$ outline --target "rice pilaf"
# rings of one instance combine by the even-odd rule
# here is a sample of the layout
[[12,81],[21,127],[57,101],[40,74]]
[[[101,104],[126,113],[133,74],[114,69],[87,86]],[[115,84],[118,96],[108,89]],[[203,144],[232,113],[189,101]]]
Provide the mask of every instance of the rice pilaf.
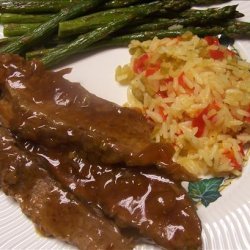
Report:
[[189,33],[179,37],[160,39],[156,38],[146,42],[132,41],[129,47],[132,57],[130,63],[124,66],[118,66],[116,73],[116,80],[122,84],[128,84],[128,106],[140,108],[148,119],[152,120],[154,124],[154,130],[152,134],[152,139],[157,142],[164,141],[172,143],[176,150],[174,160],[185,167],[189,171],[197,176],[206,174],[221,175],[231,173],[237,175],[241,173],[244,160],[244,153],[243,148],[250,140],[250,64],[241,59],[237,54],[220,45],[218,39],[213,37],[200,38]]

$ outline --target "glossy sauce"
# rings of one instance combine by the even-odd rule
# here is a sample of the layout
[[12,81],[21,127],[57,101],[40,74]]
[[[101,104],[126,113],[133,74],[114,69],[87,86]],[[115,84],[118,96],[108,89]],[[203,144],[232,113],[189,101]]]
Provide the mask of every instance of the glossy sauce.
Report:
[[121,166],[112,167],[108,166],[90,164],[75,152],[61,150],[55,151],[47,150],[46,148],[32,147],[27,142],[25,147],[35,153],[39,156],[47,160],[51,172],[60,183],[80,199],[98,205],[106,214],[114,219],[119,226],[123,228],[130,227],[136,228],[141,234],[153,240],[160,245],[170,249],[183,248],[196,248],[201,245],[201,225],[192,202],[188,197],[186,192],[179,183],[174,182],[155,169],[142,169],[138,171],[131,169],[127,169]]
[[184,180],[194,180],[195,178],[179,165],[172,162],[173,148],[168,144],[160,144],[152,143],[150,139],[151,135],[151,126],[146,120],[141,113],[131,109],[121,107],[115,104],[100,98],[90,93],[79,84],[70,82],[63,78],[65,71],[57,72],[45,71],[39,63],[33,62],[27,62],[18,57],[5,56],[5,61],[0,66],[0,70],[6,80],[0,83],[0,88],[3,92],[2,99],[0,102],[0,111],[3,116],[6,126],[10,128],[14,131],[21,137],[44,145],[50,147],[56,147],[63,144],[75,146],[86,155],[91,162],[109,164],[126,163],[127,166],[136,166],[157,165],[164,170],[175,179]]
[[120,234],[118,229],[114,223],[108,220],[101,215],[95,213],[91,207],[84,202],[79,202],[72,194],[61,187],[61,184],[52,179],[45,168],[46,162],[42,159],[38,157],[34,157],[24,150],[18,148],[15,140],[12,136],[6,129],[0,128],[0,182],[6,195],[13,197],[19,204],[22,210],[35,224],[41,233],[47,236],[52,236],[76,246],[80,249],[103,250],[114,249],[118,250],[123,249],[125,250],[133,248],[133,244],[127,239]]
[[[48,198],[54,202],[41,210],[38,215],[49,213],[49,217],[42,216],[39,224],[47,225],[55,231],[54,235],[60,238],[63,232],[69,232],[68,236],[75,235],[74,230],[67,231],[80,221],[87,235],[101,244],[103,238],[107,237],[108,241],[102,243],[108,245],[113,238],[117,247],[121,241],[121,250],[127,243],[120,234],[116,235],[112,229],[104,230],[100,221],[94,226],[94,219],[88,220],[88,215],[82,212],[83,220],[78,213],[78,205],[82,206],[87,202],[92,206],[101,208],[104,213],[115,221],[120,228],[135,228],[144,236],[169,249],[193,249],[201,246],[201,225],[193,204],[180,184],[180,180],[194,180],[192,176],[180,166],[172,161],[173,148],[167,144],[158,144],[150,142],[151,127],[142,115],[134,110],[123,108],[95,96],[91,94],[79,84],[69,82],[62,77],[65,72],[56,72],[45,71],[39,63],[25,61],[18,56],[0,56],[0,78],[5,80],[0,82],[0,88],[2,92],[2,98],[0,102],[0,112],[3,119],[3,125],[11,129],[17,136],[18,140],[24,142],[20,147],[26,149],[20,151],[17,155],[18,160],[22,154],[33,158],[31,166],[22,163],[22,168],[18,167],[20,175],[15,175],[20,181],[20,185],[15,189],[22,199],[36,193],[33,187],[37,181],[36,173],[40,175],[40,171],[50,173],[59,185],[56,189],[52,189],[56,195],[50,192]],[[71,226],[67,229],[67,223],[61,224],[53,223],[53,216],[65,217]],[[2,152],[4,162],[10,161],[10,167],[15,160]],[[68,196],[72,193],[80,202],[75,206]],[[10,182],[5,190],[12,190]],[[157,165],[162,171],[155,169],[153,164]],[[27,198],[25,204],[32,208]],[[102,234],[94,235],[100,228]],[[65,207],[64,213],[57,212]],[[77,217],[70,220],[75,212]],[[93,235],[90,227],[94,227]],[[82,245],[70,240],[78,246]],[[20,191],[24,186],[26,191]],[[72,209],[66,204],[72,204]],[[42,181],[46,177],[41,176]]]

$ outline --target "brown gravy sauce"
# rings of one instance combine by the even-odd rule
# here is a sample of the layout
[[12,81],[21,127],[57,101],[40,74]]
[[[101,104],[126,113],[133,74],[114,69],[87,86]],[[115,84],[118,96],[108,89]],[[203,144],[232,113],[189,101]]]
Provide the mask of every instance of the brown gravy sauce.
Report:
[[67,149],[53,150],[42,147],[35,147],[26,142],[25,148],[31,152],[45,159],[49,165],[49,170],[58,181],[78,198],[91,204],[97,205],[122,228],[132,227],[137,229],[140,233],[154,240],[157,244],[171,249],[185,247],[194,246],[198,247],[201,243],[201,228],[199,219],[194,211],[195,209],[192,202],[188,197],[186,192],[179,183],[174,182],[159,171],[153,168],[135,169],[128,169],[123,165],[113,167],[105,165],[91,164],[86,160],[78,155],[76,151],[68,151]]
[[0,59],[0,77],[6,80],[0,83],[0,89],[3,93],[0,103],[0,111],[3,116],[6,126],[12,129],[21,137],[49,147],[57,147],[63,144],[67,145],[72,144],[78,147],[78,150],[84,151],[91,162],[95,161],[99,163],[110,164],[114,164],[122,162],[131,167],[136,166],[156,165],[161,168],[174,179],[183,180],[194,180],[195,178],[182,167],[172,161],[173,151],[172,146],[168,144],[152,143],[150,139],[151,133],[151,127],[142,114],[134,110],[122,107],[108,101],[102,99],[90,93],[79,84],[70,82],[62,77],[68,70],[57,72],[47,71],[36,61],[27,62],[17,56],[3,55]]
[[63,188],[61,184],[52,178],[46,169],[46,162],[41,158],[29,153],[23,148],[19,148],[15,140],[8,130],[0,127],[0,184],[5,194],[10,196],[18,202],[23,212],[31,219],[42,234],[46,236],[52,236],[76,246],[80,249],[102,250],[113,249],[126,250],[133,249],[133,242],[122,235],[116,225],[101,214],[99,210],[98,215],[87,202],[80,201],[73,196],[72,193]]
[[[201,246],[201,225],[193,204],[180,184],[180,180],[194,180],[192,176],[180,166],[172,162],[173,148],[169,145],[150,143],[150,128],[141,114],[105,101],[91,94],[79,85],[71,83],[63,78],[63,72],[56,72],[45,71],[39,63],[25,61],[19,57],[7,56],[0,56],[0,79],[6,79],[0,83],[1,90],[3,95],[0,104],[0,112],[3,117],[3,124],[17,134],[18,139],[25,141],[30,139],[33,143],[24,142],[22,147],[36,158],[45,160],[50,173],[61,185],[81,201],[98,206],[122,228],[135,228],[143,235],[153,240],[158,244],[169,249],[193,249]],[[162,171],[155,169],[152,164],[158,165]]]

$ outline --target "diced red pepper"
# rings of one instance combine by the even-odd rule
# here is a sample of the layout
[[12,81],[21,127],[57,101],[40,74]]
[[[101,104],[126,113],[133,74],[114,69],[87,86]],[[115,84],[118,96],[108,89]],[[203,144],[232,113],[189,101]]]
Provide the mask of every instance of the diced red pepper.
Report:
[[167,91],[158,91],[156,94],[161,97],[164,98],[166,98],[168,96],[166,92]]
[[214,101],[208,105],[209,109],[209,110],[214,109],[218,111],[220,108],[218,104]]
[[203,135],[205,128],[205,123],[203,119],[204,112],[202,111],[197,117],[192,120],[192,125],[193,127],[197,127],[198,129],[195,135],[195,136],[199,138]]
[[[211,102],[213,103],[210,103],[206,109],[204,110],[206,110],[206,114],[211,110],[213,109],[217,111],[219,111],[220,108],[216,102]],[[216,114],[215,114],[210,117],[207,118],[211,121],[213,118],[214,118]]]
[[187,88],[186,81],[185,83],[184,76],[185,76],[184,72],[182,72],[178,79],[178,82],[183,88]]
[[208,45],[220,45],[219,41],[217,37],[209,36],[207,36],[203,38],[207,41]]
[[[219,110],[219,106],[215,103],[217,102],[212,102],[214,103],[209,104],[206,108],[199,113],[199,115],[192,120],[192,125],[193,127],[197,127],[198,129],[195,135],[197,137],[201,137],[203,135],[205,128],[205,123],[203,117],[205,115],[207,115],[210,110],[214,109],[218,111]],[[209,120],[213,120],[211,119],[216,115],[212,115],[214,116],[209,117]]]
[[224,59],[225,55],[223,51],[217,50],[209,50],[209,53],[210,57],[214,59],[215,60],[220,60]]
[[148,54],[144,54],[142,55],[138,58],[137,58],[134,60],[133,69],[135,73],[139,73],[143,72],[146,68],[146,64],[149,58],[149,55]]
[[157,65],[151,65],[146,69],[145,74],[146,77],[150,76],[157,72],[160,68],[160,64],[155,64]]
[[235,157],[233,150],[226,150],[224,153],[225,156],[230,160],[231,164],[235,169],[240,171],[242,170],[242,166],[238,163]]
[[183,71],[180,76],[178,78],[178,82],[186,91],[190,93],[191,91],[192,93],[192,90],[187,84],[184,78],[185,75]]
[[161,116],[164,122],[165,120],[166,122],[167,116],[165,113],[164,115],[164,108],[160,106],[158,109],[158,111]]
[[164,84],[168,84],[172,82],[173,82],[174,78],[173,80],[173,77],[169,77],[167,78],[162,80],[161,82]]
[[161,65],[160,62],[156,62],[158,63],[152,65],[148,65],[149,55],[145,53],[146,54],[141,55],[140,57],[135,59],[134,61],[133,68],[134,72],[138,74],[143,72],[144,70],[145,72],[145,76],[147,77],[152,75],[159,70]]
[[250,117],[246,117],[245,120],[246,122],[250,123]]
[[[245,120],[244,118],[245,122],[246,122],[250,123],[250,116],[247,117],[245,117]],[[250,106],[247,111],[249,114],[250,115]]]

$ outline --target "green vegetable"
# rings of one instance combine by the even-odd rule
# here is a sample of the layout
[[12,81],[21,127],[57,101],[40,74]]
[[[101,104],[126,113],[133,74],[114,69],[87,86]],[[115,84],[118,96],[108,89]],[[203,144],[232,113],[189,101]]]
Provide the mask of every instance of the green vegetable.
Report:
[[15,23],[19,24],[28,23],[41,23],[45,22],[49,20],[54,16],[49,14],[37,15],[23,14],[7,13],[3,13],[1,16],[1,22],[2,24]]
[[188,31],[192,32],[192,33],[201,37],[203,36],[210,35],[215,35],[222,34],[226,35],[230,37],[239,37],[243,36],[246,37],[250,35],[250,23],[237,21],[231,21],[225,23],[220,26],[198,27],[188,27],[177,29],[166,30],[145,31],[129,34],[122,35],[116,38],[115,37],[116,41],[120,40],[122,41],[123,40],[127,41],[128,39],[133,40],[138,40],[142,41],[154,38],[156,36],[159,38],[169,37],[173,37],[181,35]]
[[[104,25],[112,20],[117,20],[123,17],[127,14],[147,15],[158,12],[163,10],[168,11],[171,9],[177,9],[181,6],[178,0],[172,1],[167,0],[163,1],[156,1],[145,4],[138,5],[125,8],[115,9],[92,14],[92,15],[82,17],[60,23],[59,28],[59,34],[58,32],[59,37],[63,37],[70,36],[76,34],[81,34],[100,26],[100,25]],[[185,0],[181,3],[187,3],[187,1]]]
[[25,34],[29,32],[32,32],[42,24],[38,23],[40,24],[34,23],[25,24],[20,24],[10,23],[12,24],[7,24],[3,25],[3,32],[4,36],[11,37],[20,36]]
[[[105,48],[109,48],[117,46],[127,46],[131,40],[138,40],[143,41],[151,39],[155,37],[161,38],[168,37],[175,37],[183,34],[188,31],[201,37],[208,35],[216,35],[221,34],[230,35],[230,37],[236,37],[241,34],[250,35],[250,24],[243,22],[236,21],[229,23],[228,27],[217,26],[211,27],[189,27],[181,29],[175,30],[163,30],[147,31],[115,36],[117,37],[110,37],[93,45],[90,47],[79,50],[79,53],[83,53],[96,50]],[[26,58],[30,59],[36,57],[36,58],[47,54],[47,53],[51,53],[54,49],[42,49],[40,50],[32,51],[26,54]]]
[[209,8],[204,10],[194,9],[190,9],[185,11],[181,13],[180,14],[179,16],[183,18],[193,18],[198,19],[200,18],[201,23],[205,22],[206,24],[208,19],[209,20],[213,21],[213,23],[218,20],[226,19],[231,18],[231,19],[235,18],[242,17],[245,15],[237,11],[237,9],[238,5],[229,5],[231,6],[227,6],[220,8]]
[[2,13],[6,12],[17,13],[39,13],[58,12],[62,9],[66,7],[70,7],[75,5],[75,1],[69,5],[70,4],[65,1],[61,1],[49,0],[51,1],[45,0],[12,0],[6,1],[5,0],[0,2],[0,12]]
[[[208,35],[214,35],[223,34],[228,35],[232,37],[236,37],[241,34],[249,35],[250,33],[250,25],[249,23],[245,23],[239,22],[242,23],[237,25],[235,24],[231,24],[230,26],[226,27],[221,26],[203,27],[187,27],[178,29],[168,30],[167,29],[161,30],[149,31],[145,31],[129,34],[122,35],[118,37],[114,38],[114,39],[117,43],[126,41],[137,40],[143,41],[145,40],[152,39],[155,37],[161,38],[168,37],[175,37],[183,34],[188,31],[191,32],[196,35],[200,36],[200,37]],[[241,33],[244,32],[246,33]]]
[[[116,36],[117,37],[108,37],[108,38],[93,45],[89,47],[84,47],[80,50],[77,52],[82,53],[83,53],[100,49],[109,48],[120,46],[127,46],[130,42],[132,40],[138,40],[143,41],[147,40],[152,39],[155,37],[161,38],[168,37],[174,37],[178,35],[180,35],[190,30],[191,29],[182,29],[177,31],[169,30],[144,31],[142,32]],[[33,51],[26,53],[26,58],[28,59],[37,58],[51,53],[59,48],[61,48],[61,45],[55,48],[45,49],[41,49]],[[197,33],[202,33],[202,35],[206,34],[206,32],[205,31],[200,29],[201,28],[196,28],[195,31]],[[212,33],[214,34],[217,30],[212,29]]]
[[218,4],[232,1],[230,0],[190,0],[192,4],[197,5],[207,5]]
[[190,0],[165,0],[164,3],[164,8],[163,8],[159,11],[159,15],[167,17],[171,16],[175,16],[181,12],[182,11],[187,9],[191,7],[191,5]]
[[144,2],[146,1],[138,0],[112,0],[107,2],[103,5],[102,9],[103,8],[104,9],[119,8],[128,6]]
[[234,35],[235,35],[239,37],[248,37],[250,34],[250,23],[246,22],[237,21],[233,20],[234,21],[229,21],[225,23],[222,23],[223,31],[220,33],[226,35],[230,37],[234,37]]
[[[243,15],[235,10],[237,6],[229,6],[219,9],[212,8],[205,10],[190,9],[183,11],[195,4],[205,5],[221,2],[225,2],[227,0],[111,0],[107,1],[95,0],[0,0],[0,11],[4,25],[4,34],[8,36],[15,36],[0,40],[0,53],[21,53],[28,52],[25,57],[30,58],[44,56],[45,64],[49,66],[53,65],[63,58],[76,53],[91,51],[102,48],[117,46],[127,46],[131,40],[136,39],[142,41],[154,38],[156,36],[160,38],[178,36],[188,31],[201,36],[222,34],[231,37],[246,36],[250,35],[250,24],[241,22],[234,20],[230,21],[230,18],[236,18]],[[118,29],[116,25],[120,24],[121,20],[125,20],[130,19],[131,15],[135,18],[132,25],[128,28]],[[33,47],[42,43],[46,47],[61,44],[55,48],[40,49],[36,51],[28,51]],[[92,9],[94,10],[87,15],[77,18],[80,14],[83,14]],[[75,39],[75,37],[88,31],[88,33]],[[45,14],[33,15],[30,13],[47,13]],[[58,39],[54,36],[58,29]],[[113,34],[116,29],[120,31]],[[69,7],[61,11],[60,10],[65,7]],[[103,40],[100,38],[109,36]],[[59,12],[56,14],[47,14]],[[145,18],[148,14],[149,18]],[[100,29],[104,29],[102,33]],[[85,40],[89,38],[89,42]],[[58,55],[58,59],[54,58]],[[208,25],[208,27],[202,27]]]
[[[47,41],[43,43],[44,48],[45,47],[54,47],[58,45],[68,43],[72,41],[72,40],[76,38],[76,36],[74,37],[69,37],[61,39],[60,39],[56,36],[52,36],[51,39],[45,40]],[[15,37],[5,37],[0,39],[0,46],[5,45],[20,39],[22,37],[18,36],[13,36]]]
[[180,13],[180,17],[171,19],[165,18],[152,19],[147,21],[147,23],[141,24],[124,30],[124,33],[131,33],[143,31],[150,31],[164,29],[174,25],[189,26],[202,25],[210,25],[219,21],[237,17],[241,17],[244,15],[236,11],[237,5],[227,6],[223,8],[217,9],[219,8],[212,8],[205,10],[195,10],[187,11]]
[[207,207],[210,203],[216,201],[221,195],[219,191],[219,189],[221,185],[223,182],[224,178],[212,178],[210,179],[205,179],[197,182],[193,182],[189,183],[188,190],[189,196],[196,202],[200,202],[205,206]]
[[[61,9],[69,7],[70,8],[76,5],[76,4],[83,3],[86,1],[84,0],[1,0],[0,3],[0,12],[3,13],[21,13],[19,14],[28,13],[32,13],[30,14],[39,13],[55,13],[60,11]],[[133,4],[145,2],[142,0],[111,0],[106,2],[98,9],[100,9],[116,8],[129,6]]]
[[77,39],[70,43],[59,47],[58,49],[55,49],[41,59],[41,61],[45,66],[46,68],[51,67],[61,62],[66,58],[70,57],[72,55],[77,54],[94,43],[104,38],[128,24],[134,17],[133,15],[129,15],[125,18],[119,19],[119,21],[113,21],[106,25],[95,30],[78,37]]
[[2,46],[14,41],[17,41],[15,40],[19,39],[19,37],[3,37],[5,38],[1,38],[0,41],[0,46]]
[[[212,8],[205,10],[190,10],[180,13],[180,17],[176,18],[156,18],[152,19],[152,18],[145,19],[143,24],[139,24],[143,21],[139,21],[137,25],[127,29],[121,33],[133,33],[143,31],[149,31],[156,30],[165,29],[173,25],[191,26],[200,25],[206,25],[210,24],[215,23],[222,20],[226,20],[230,18],[241,17],[244,15],[236,11],[237,5],[233,5],[231,6],[227,6],[223,8]],[[114,19],[114,14],[109,12],[100,12],[100,15],[95,14],[87,16],[81,19],[82,21],[82,33],[92,30],[105,24]],[[22,35],[33,30],[38,27],[39,24],[30,24],[12,24],[4,25],[4,35],[9,37]],[[22,16],[21,14],[17,16]]]
[[64,9],[50,20],[47,22],[41,25],[32,32],[26,34],[19,39],[7,45],[2,48],[0,48],[0,53],[16,53],[18,54],[23,52],[27,50],[32,46],[40,43],[46,39],[54,33],[57,29],[59,22],[75,17],[81,13],[83,13],[97,6],[103,1],[101,0],[85,0],[85,2],[83,3],[78,4],[73,7],[68,9]]

